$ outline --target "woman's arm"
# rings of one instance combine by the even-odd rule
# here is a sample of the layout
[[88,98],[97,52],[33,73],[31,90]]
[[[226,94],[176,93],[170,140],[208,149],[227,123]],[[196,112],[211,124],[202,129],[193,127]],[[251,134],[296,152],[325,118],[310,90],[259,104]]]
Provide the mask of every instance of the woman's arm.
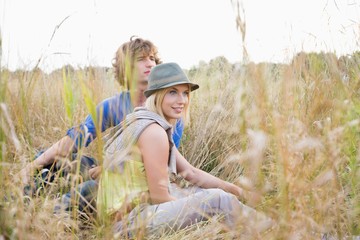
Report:
[[169,143],[167,135],[163,128],[157,124],[152,124],[146,128],[140,136],[138,143],[139,148],[141,152],[148,184],[150,195],[151,201],[153,204],[157,204],[170,201],[175,200],[175,198],[171,196],[168,190],[169,175],[168,174],[169,147]]
[[258,194],[247,191],[232,183],[225,181],[191,165],[180,153],[176,148],[177,165],[177,169],[178,173],[182,176],[188,181],[193,184],[203,188],[219,188],[225,191],[244,199],[251,200],[251,202],[256,202],[260,199],[254,199],[259,197],[256,195]]

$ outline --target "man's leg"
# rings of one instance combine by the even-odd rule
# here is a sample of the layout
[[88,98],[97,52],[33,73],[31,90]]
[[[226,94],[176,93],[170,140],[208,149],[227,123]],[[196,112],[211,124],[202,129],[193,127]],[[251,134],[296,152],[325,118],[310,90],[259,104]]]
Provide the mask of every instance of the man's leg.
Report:
[[91,213],[95,211],[96,205],[96,201],[98,186],[98,182],[95,180],[88,180],[78,185],[76,188],[65,194],[61,198],[59,204],[56,205],[54,209],[54,213],[61,213],[61,211],[66,211],[66,212],[70,211],[75,208],[78,208],[79,211],[84,212]]

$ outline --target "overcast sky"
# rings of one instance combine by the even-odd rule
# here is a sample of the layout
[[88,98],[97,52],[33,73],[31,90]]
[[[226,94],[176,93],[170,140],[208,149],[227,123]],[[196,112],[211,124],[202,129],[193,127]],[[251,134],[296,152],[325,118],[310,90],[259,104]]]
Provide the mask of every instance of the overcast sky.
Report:
[[[1,65],[11,69],[22,68],[32,68],[41,58],[40,67],[48,72],[65,64],[71,64],[76,67],[82,67],[88,65],[111,66],[111,60],[119,45],[134,35],[151,40],[158,46],[162,58],[165,62],[176,61],[185,69],[196,65],[202,60],[207,62],[218,56],[224,56],[231,62],[238,62],[242,60],[242,45],[241,34],[237,31],[235,22],[236,12],[231,0],[0,0],[0,28],[2,39],[2,52]],[[243,8],[245,12],[246,28],[245,44],[251,60],[255,62],[265,61],[280,62],[288,61],[298,51],[321,51],[334,52],[338,55],[350,54],[360,49],[360,0],[242,0]]]

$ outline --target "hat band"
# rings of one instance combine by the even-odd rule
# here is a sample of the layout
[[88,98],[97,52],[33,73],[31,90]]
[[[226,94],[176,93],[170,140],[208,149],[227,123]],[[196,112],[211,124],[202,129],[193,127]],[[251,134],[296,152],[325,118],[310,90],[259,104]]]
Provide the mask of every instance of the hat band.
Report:
[[[158,80],[157,79],[155,84],[149,88],[149,90],[154,89],[156,89],[169,84],[170,83],[174,83],[173,86],[178,84],[175,83],[179,82],[179,84],[183,84],[190,83],[186,77],[183,76],[185,75],[179,74],[177,75],[165,78]],[[186,83],[179,81],[181,80],[185,80],[186,82]]]

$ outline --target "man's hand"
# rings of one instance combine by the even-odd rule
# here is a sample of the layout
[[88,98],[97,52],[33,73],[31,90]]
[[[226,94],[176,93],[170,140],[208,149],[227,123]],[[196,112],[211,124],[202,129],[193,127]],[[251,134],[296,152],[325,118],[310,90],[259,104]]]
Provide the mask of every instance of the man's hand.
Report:
[[89,169],[89,176],[94,180],[96,180],[101,174],[102,168],[101,166],[97,166],[93,165],[91,169]]
[[21,168],[21,171],[17,174],[19,179],[20,179],[22,184],[26,185],[30,183],[31,167],[32,169],[31,164],[26,165],[22,170]]

